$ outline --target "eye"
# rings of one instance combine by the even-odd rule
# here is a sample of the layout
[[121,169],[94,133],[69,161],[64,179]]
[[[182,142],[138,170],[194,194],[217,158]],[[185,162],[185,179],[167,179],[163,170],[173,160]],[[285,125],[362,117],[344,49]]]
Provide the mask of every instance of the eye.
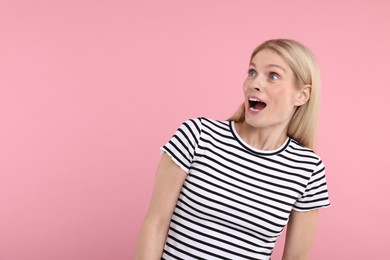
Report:
[[254,69],[249,69],[248,72],[248,76],[251,77],[256,77],[257,73]]
[[274,81],[280,79],[280,78],[279,74],[278,74],[274,72],[270,72],[268,77],[269,77],[270,80]]

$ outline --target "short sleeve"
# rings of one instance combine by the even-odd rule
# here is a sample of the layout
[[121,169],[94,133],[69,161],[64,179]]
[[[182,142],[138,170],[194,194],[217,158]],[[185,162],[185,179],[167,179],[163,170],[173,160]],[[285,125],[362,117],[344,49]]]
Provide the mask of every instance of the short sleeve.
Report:
[[187,173],[189,172],[198,144],[201,132],[201,121],[200,117],[195,119],[190,119],[181,124],[175,133],[167,143],[161,148],[162,152],[166,152],[172,159],[181,169]]
[[323,161],[319,161],[318,165],[316,166],[303,194],[296,202],[293,207],[294,210],[299,211],[307,211],[330,206],[330,204],[327,185],[325,173],[325,168],[322,162]]

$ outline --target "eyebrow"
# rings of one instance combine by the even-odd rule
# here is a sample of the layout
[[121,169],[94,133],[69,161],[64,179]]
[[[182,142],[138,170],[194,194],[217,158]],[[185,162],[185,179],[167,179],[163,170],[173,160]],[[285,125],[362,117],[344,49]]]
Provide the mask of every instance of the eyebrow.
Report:
[[[284,71],[284,73],[286,73],[286,69],[283,67],[279,65],[275,64],[268,64],[266,67],[266,68],[275,67],[280,69]],[[249,64],[253,66],[256,68],[256,65],[252,62]]]

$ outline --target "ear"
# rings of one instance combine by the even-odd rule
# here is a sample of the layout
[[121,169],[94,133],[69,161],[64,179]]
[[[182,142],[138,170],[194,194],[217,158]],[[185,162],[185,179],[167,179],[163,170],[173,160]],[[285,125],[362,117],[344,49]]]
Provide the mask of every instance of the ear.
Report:
[[311,94],[311,90],[312,86],[309,84],[307,84],[302,87],[298,94],[298,96],[295,103],[296,106],[301,106],[305,104],[310,98]]

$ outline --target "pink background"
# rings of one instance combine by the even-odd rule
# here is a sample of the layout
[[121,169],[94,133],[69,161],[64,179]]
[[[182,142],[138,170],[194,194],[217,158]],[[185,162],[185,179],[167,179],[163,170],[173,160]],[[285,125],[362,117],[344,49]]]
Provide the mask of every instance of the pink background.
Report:
[[[225,120],[242,101],[241,89],[251,51],[259,43],[269,38],[284,37],[296,39],[306,44],[316,53],[322,69],[323,91],[318,152],[326,163],[332,208],[322,210],[310,259],[383,259],[388,257],[388,244],[390,240],[389,214],[389,116],[390,2],[386,0],[340,1],[191,1],[120,1],[114,0],[33,1],[1,0],[0,8],[0,260],[132,259],[141,223],[150,199],[156,166],[160,156],[159,147],[167,141],[182,121],[190,117],[205,116]],[[279,240],[273,258],[280,259],[284,240]]]

